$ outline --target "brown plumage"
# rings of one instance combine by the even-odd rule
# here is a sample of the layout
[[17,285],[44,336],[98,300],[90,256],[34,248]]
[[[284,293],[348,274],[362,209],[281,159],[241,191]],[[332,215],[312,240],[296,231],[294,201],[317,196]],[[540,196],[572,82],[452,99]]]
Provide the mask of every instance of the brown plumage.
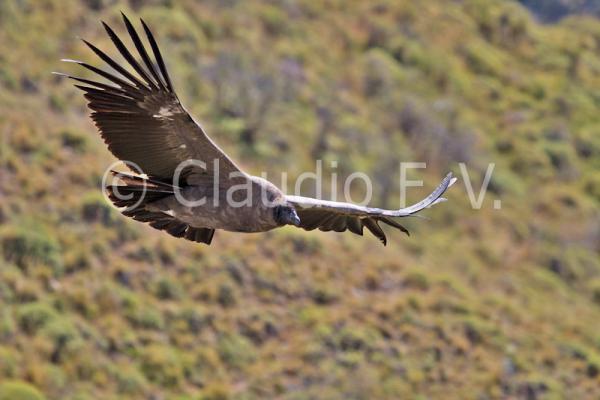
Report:
[[[83,41],[95,54],[116,72],[108,72],[83,62],[70,60],[106,79],[109,83],[64,75],[78,82],[75,86],[83,91],[93,119],[110,151],[121,160],[136,163],[146,176],[116,173],[121,184],[110,184],[105,188],[111,201],[127,216],[177,237],[210,244],[216,229],[240,232],[263,232],[288,224],[299,226],[304,229],[341,232],[347,230],[362,236],[365,227],[386,245],[386,235],[378,223],[384,223],[408,234],[407,230],[393,219],[414,214],[442,200],[442,195],[455,180],[450,173],[432,194],[422,201],[408,208],[397,210],[385,210],[359,206],[348,203],[326,201],[298,196],[287,196],[268,181],[245,173],[208,137],[198,122],[194,120],[181,104],[175,92],[158,46],[148,26],[141,20],[142,26],[153,55],[153,60],[131,22],[123,15],[124,23],[139,57],[134,56],[127,47],[109,26],[103,23],[104,28],[117,49],[135,73],[129,71],[88,41]],[[200,161],[183,169],[177,167],[191,160]],[[198,202],[192,205],[181,202],[181,195],[184,200]],[[247,188],[245,192],[235,191],[236,186]],[[181,179],[174,180],[174,175],[180,172]]]

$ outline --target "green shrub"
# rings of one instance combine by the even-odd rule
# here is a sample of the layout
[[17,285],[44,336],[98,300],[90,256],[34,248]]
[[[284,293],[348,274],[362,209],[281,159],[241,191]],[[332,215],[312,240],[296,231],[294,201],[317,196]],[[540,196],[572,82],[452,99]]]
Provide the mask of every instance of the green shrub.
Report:
[[87,146],[87,136],[83,133],[75,131],[68,129],[64,129],[60,134],[63,146],[70,148],[77,152],[84,152]]
[[346,327],[342,329],[331,332],[328,338],[325,339],[327,345],[337,350],[340,350],[344,352],[363,352],[369,348],[372,347],[378,336],[377,332],[368,327],[356,326]]
[[261,7],[260,14],[260,18],[263,24],[265,29],[272,35],[278,35],[284,33],[288,25],[288,21],[287,17],[283,11],[279,8],[265,4]]
[[142,371],[148,380],[158,385],[163,385],[169,387],[178,386],[183,379],[183,368],[177,356],[170,347],[159,345],[152,345],[143,349],[141,365]]
[[143,329],[160,330],[164,328],[164,319],[160,311],[154,308],[146,306],[137,308],[134,312],[128,312],[127,314],[128,318],[135,326]]
[[0,377],[14,377],[17,372],[19,364],[16,356],[15,355],[15,351],[6,347],[0,347]]
[[430,287],[430,283],[428,277],[424,272],[420,271],[413,270],[408,272],[405,276],[403,282],[406,287],[418,289],[422,290],[426,290]]
[[107,203],[107,201],[101,193],[97,192],[87,194],[84,198],[81,208],[81,213],[84,220],[88,222],[99,222],[106,226],[112,225],[113,219],[113,211],[112,206]]
[[198,311],[197,308],[185,308],[180,311],[178,318],[184,321],[188,331],[194,334],[198,334],[204,327],[208,325],[209,318],[203,314]]
[[62,263],[60,247],[55,237],[48,234],[36,225],[17,228],[8,228],[0,232],[0,236],[2,251],[5,261],[13,263],[25,270],[29,267],[38,263],[44,264],[52,267],[55,274],[62,272]]
[[592,296],[592,300],[599,306],[600,306],[600,278],[597,278],[592,281],[589,285],[591,292]]
[[600,203],[600,176],[591,176],[585,184],[585,190],[589,196],[593,198],[595,200]]
[[571,178],[576,176],[577,157],[572,147],[564,143],[565,142],[560,143],[548,143],[544,146],[544,150],[551,164],[557,172],[559,176],[566,178]]
[[17,317],[20,328],[27,333],[34,334],[52,320],[57,318],[57,312],[50,306],[44,303],[36,302],[23,305],[17,311]]
[[392,89],[394,85],[403,80],[403,75],[402,70],[391,55],[382,49],[376,48],[367,52],[365,56],[365,65],[364,90],[366,96],[375,96],[383,94]]
[[231,398],[231,391],[229,387],[223,384],[217,383],[210,383],[203,391],[200,400],[227,400]]
[[235,367],[241,367],[253,361],[256,356],[253,345],[248,339],[243,336],[232,333],[221,336],[218,342],[218,352],[222,360],[229,365]]
[[167,277],[163,277],[156,282],[155,292],[156,296],[160,299],[167,300],[174,300],[179,299],[183,296],[183,291],[179,284],[173,280]]
[[54,348],[51,357],[51,361],[55,363],[61,363],[65,353],[71,351],[76,350],[78,346],[80,337],[79,332],[72,323],[64,318],[54,318],[46,324],[40,333],[51,340],[53,343]]
[[15,334],[16,328],[13,316],[11,314],[8,309],[0,311],[0,340],[7,339],[11,337]]
[[494,48],[482,42],[474,41],[472,43],[468,44],[464,50],[464,56],[470,68],[477,74],[488,75],[498,78],[503,76],[506,66],[505,61],[500,52]]
[[148,383],[144,375],[136,368],[129,366],[116,366],[113,369],[113,374],[117,382],[118,391],[121,393],[131,395],[143,393],[144,389],[148,384]]
[[236,304],[236,299],[234,289],[229,285],[225,284],[221,284],[218,289],[217,300],[223,307],[228,307],[232,306]]
[[33,386],[25,382],[21,381],[8,381],[0,384],[0,400],[44,400],[45,396],[37,389]]

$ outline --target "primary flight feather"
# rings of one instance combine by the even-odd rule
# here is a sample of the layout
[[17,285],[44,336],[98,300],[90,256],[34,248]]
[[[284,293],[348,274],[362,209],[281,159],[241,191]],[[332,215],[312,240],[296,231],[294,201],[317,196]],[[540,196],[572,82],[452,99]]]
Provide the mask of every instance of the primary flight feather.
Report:
[[208,137],[202,128],[184,108],[177,97],[157,43],[145,22],[140,20],[152,53],[152,58],[130,20],[123,13],[123,20],[137,53],[133,54],[110,27],[103,22],[104,28],[117,49],[136,74],[127,70],[104,52],[87,41],[82,41],[115,72],[108,72],[80,61],[64,60],[78,64],[110,82],[105,83],[68,75],[84,93],[93,119],[110,151],[119,159],[138,166],[143,175],[116,173],[121,183],[108,185],[105,189],[112,202],[118,207],[124,207],[123,214],[175,236],[198,242],[210,244],[216,229],[240,232],[262,232],[286,225],[294,225],[304,229],[341,232],[348,230],[361,236],[365,227],[386,245],[386,235],[378,223],[384,223],[408,234],[407,230],[393,219],[412,215],[443,200],[442,195],[456,180],[450,172],[430,195],[417,204],[398,210],[388,210],[360,206],[349,203],[286,195],[274,185],[264,179],[245,173]]

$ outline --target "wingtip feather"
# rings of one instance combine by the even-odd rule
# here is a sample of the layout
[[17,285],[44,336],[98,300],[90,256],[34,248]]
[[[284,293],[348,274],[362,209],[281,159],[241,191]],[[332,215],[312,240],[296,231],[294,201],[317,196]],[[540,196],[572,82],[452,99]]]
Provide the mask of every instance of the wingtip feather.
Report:
[[121,10],[120,9],[120,13],[122,17],[122,18],[126,24],[131,24],[130,20],[125,13]]

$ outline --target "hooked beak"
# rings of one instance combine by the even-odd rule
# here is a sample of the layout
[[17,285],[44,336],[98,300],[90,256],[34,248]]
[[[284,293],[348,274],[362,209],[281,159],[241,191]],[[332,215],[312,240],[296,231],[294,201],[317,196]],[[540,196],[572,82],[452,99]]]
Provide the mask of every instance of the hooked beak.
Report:
[[293,211],[293,213],[290,217],[290,223],[295,226],[300,226],[301,221],[296,212],[297,211]]

